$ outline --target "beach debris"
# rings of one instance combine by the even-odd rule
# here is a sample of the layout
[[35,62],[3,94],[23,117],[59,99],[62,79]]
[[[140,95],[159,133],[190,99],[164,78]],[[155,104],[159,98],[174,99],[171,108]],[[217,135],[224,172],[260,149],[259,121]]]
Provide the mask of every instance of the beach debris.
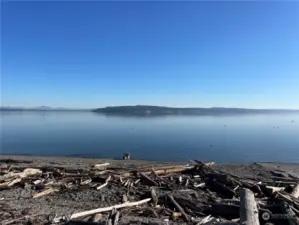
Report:
[[[10,191],[14,188],[22,189],[29,189],[32,197],[31,201],[36,201],[35,199],[44,197],[49,200],[54,193],[56,198],[70,194],[75,196],[77,192],[86,191],[91,191],[98,194],[98,201],[107,204],[103,207],[86,210],[71,212],[67,215],[58,215],[48,221],[52,223],[69,224],[89,224],[94,223],[103,224],[120,225],[129,220],[142,223],[146,221],[158,224],[243,224],[251,225],[266,224],[281,225],[298,224],[299,206],[299,182],[297,177],[280,170],[268,170],[261,165],[256,164],[261,174],[265,174],[265,177],[243,176],[237,176],[232,172],[224,171],[213,162],[203,162],[193,159],[189,165],[172,164],[154,165],[143,165],[131,167],[118,167],[109,163],[95,164],[88,168],[82,169],[60,166],[28,167],[13,165],[6,162],[0,165],[0,191]],[[35,223],[37,217],[20,215],[12,217],[6,210],[6,204],[10,199],[0,197],[0,221],[21,221],[22,223],[29,220],[34,224],[48,224],[46,223]],[[106,193],[113,195],[112,203]]]

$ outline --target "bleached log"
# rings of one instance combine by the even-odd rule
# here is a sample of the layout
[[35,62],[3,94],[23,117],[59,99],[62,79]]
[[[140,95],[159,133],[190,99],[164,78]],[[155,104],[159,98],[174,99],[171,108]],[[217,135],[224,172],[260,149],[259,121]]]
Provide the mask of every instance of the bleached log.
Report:
[[34,183],[33,184],[36,186],[41,184],[42,182],[42,180],[36,180],[32,182]]
[[81,182],[81,185],[86,185],[92,182],[92,178],[91,180],[90,178],[86,180]]
[[201,188],[205,187],[207,185],[205,183],[201,183],[199,184],[194,184],[193,186],[196,188],[200,187]]
[[[163,175],[173,173],[177,173],[182,172],[189,169],[193,168],[193,166],[191,167],[181,167],[183,166],[179,167],[166,169],[155,169],[155,173],[158,175]],[[149,175],[153,172],[151,171],[147,171],[149,172],[144,172],[143,174]]]
[[105,183],[108,183],[111,179],[111,175],[110,175],[106,178]]
[[252,225],[259,225],[259,218],[257,204],[255,200],[253,192],[248,189],[243,188],[243,189],[240,190],[240,222],[241,224]]
[[203,219],[196,224],[198,225],[202,225],[207,224],[215,219],[215,218],[210,215],[207,216],[203,218],[201,218]]
[[22,179],[20,178],[18,178],[10,182],[7,186],[10,187],[22,181]]
[[154,188],[151,188],[151,195],[154,207],[156,207],[158,203],[158,200],[157,195]]
[[93,217],[92,222],[95,222],[93,223],[98,222],[103,218],[102,214],[98,213],[100,214],[95,214]]
[[115,214],[113,222],[113,225],[117,225],[119,220],[120,213],[118,210]]
[[299,184],[297,184],[294,188],[294,189],[291,194],[291,196],[293,196],[295,198],[299,198]]
[[122,202],[128,202],[128,196],[124,193],[122,196]]
[[137,179],[134,183],[135,185],[139,183],[140,179]]
[[7,174],[0,176],[0,181],[1,181],[11,178],[17,177],[21,178],[25,178],[30,176],[41,175],[42,173],[42,171],[38,169],[31,168],[27,168],[22,172],[17,172],[19,173],[11,172],[10,172]]
[[96,188],[98,190],[102,189],[103,188],[109,184],[107,183],[105,183],[101,185]]
[[[114,209],[118,209],[122,208],[135,206],[146,203],[152,200],[150,199],[152,198],[148,198],[135,202],[127,202],[117,205],[102,208],[94,209],[77,213],[72,214],[70,217],[70,219],[76,219],[82,217],[84,217],[99,213],[110,211]],[[63,219],[63,217],[58,217],[53,220],[53,223],[57,223],[62,221]]]
[[39,169],[30,168],[26,168],[23,172],[21,176],[22,178],[30,176],[41,175],[42,173],[43,172]]
[[110,163],[103,163],[101,164],[95,164],[93,167],[96,169],[102,170],[106,168],[106,167],[110,165]]
[[285,190],[285,187],[280,187],[266,186],[267,189],[271,189],[272,190],[272,194],[273,193]]
[[4,183],[1,183],[0,186],[0,190],[3,189],[5,189],[11,187],[16,184],[22,181],[22,179],[21,178],[17,178],[11,181],[8,181]]

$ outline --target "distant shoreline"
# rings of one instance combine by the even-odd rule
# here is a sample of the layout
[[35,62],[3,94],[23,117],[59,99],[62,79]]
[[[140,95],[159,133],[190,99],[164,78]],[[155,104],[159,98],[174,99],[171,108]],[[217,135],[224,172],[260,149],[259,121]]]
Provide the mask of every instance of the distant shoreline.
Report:
[[91,109],[73,109],[61,108],[39,107],[33,108],[11,107],[0,107],[0,112],[51,112],[89,112],[100,113],[108,115],[136,115],[140,116],[159,115],[226,115],[259,114],[286,114],[299,113],[299,109],[258,109],[236,108],[213,107],[211,108],[177,108],[171,107],[155,106],[138,105],[134,106],[118,106],[101,108]]
[[[11,154],[0,154],[0,164],[2,160],[14,160],[21,161],[23,160],[25,164],[26,162],[24,161],[46,162],[58,162],[56,163],[68,161],[70,163],[79,165],[80,164],[84,165],[87,164],[92,164],[102,162],[109,162],[115,164],[172,164],[176,164],[189,163],[185,160],[181,161],[159,161],[155,160],[137,159],[125,160],[121,159],[97,157],[85,157],[77,156],[79,157],[69,156],[49,156],[33,155]],[[283,166],[289,165],[298,166],[298,172],[299,170],[299,162],[294,162],[266,161],[256,162],[258,163],[265,164],[271,164]],[[235,162],[221,163],[218,165],[248,165],[254,163],[253,161],[251,162]]]

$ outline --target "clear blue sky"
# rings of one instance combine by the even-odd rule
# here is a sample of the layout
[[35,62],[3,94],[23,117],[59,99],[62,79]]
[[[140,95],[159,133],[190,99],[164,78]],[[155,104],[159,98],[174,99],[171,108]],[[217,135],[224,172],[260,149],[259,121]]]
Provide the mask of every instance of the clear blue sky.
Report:
[[193,106],[205,107],[216,106],[258,108],[299,108],[299,2],[259,2],[181,2],[64,2],[6,2],[1,4],[2,41],[1,86],[2,105],[27,106],[37,106],[42,105],[78,108],[100,107],[108,105],[126,105],[145,104],[188,107]]

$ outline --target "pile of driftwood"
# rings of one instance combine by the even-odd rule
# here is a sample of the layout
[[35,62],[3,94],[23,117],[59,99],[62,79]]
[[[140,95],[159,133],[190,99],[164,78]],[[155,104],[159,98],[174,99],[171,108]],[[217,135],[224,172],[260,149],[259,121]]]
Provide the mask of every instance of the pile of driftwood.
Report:
[[[299,179],[291,175],[272,171],[272,176],[267,180],[260,181],[250,177],[244,178],[215,169],[214,163],[203,163],[196,160],[187,166],[179,165],[152,167],[145,166],[137,169],[114,168],[109,163],[97,164],[88,170],[59,167],[46,167],[32,168],[12,167],[7,164],[0,165],[0,195],[2,190],[17,187],[19,188],[29,183],[38,191],[32,198],[41,198],[45,196],[58,195],[66,191],[78,191],[78,188],[94,189],[100,191],[114,187],[118,187],[125,191],[122,197],[122,202],[108,207],[91,209],[87,211],[75,212],[68,215],[58,215],[53,218],[48,218],[47,224],[107,224],[111,225],[122,224],[196,224],[200,225],[223,224],[240,224],[253,225],[266,224],[293,225],[298,224],[299,208]],[[26,217],[10,219],[0,217],[0,224],[16,224],[20,221],[27,219]],[[129,200],[131,195],[139,195],[135,201]],[[2,203],[6,200],[1,198]]]

